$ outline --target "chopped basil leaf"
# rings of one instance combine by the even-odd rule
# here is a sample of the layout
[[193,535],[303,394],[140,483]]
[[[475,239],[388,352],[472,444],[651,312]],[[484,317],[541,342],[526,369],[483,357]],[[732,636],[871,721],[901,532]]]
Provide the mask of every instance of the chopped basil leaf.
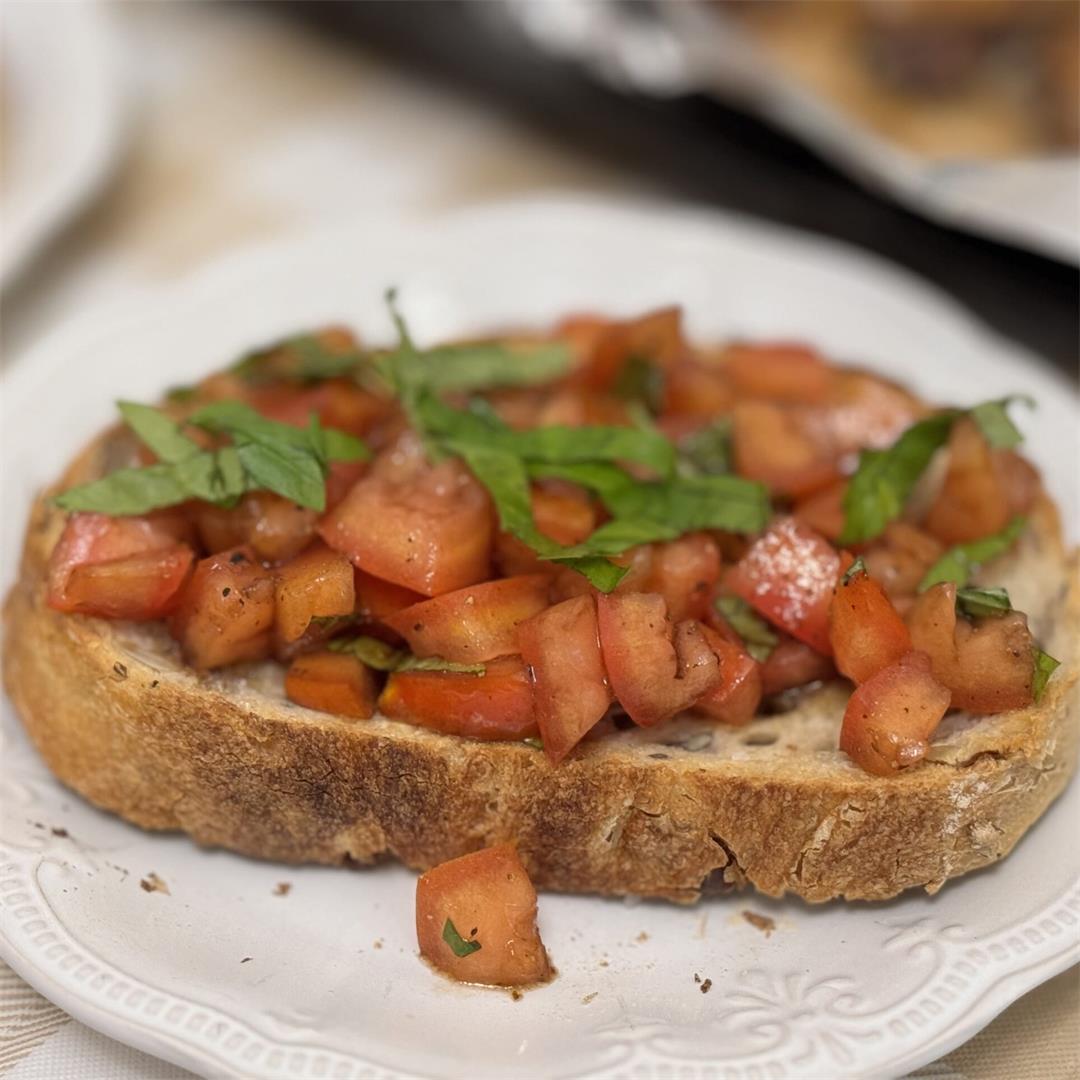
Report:
[[342,615],[314,616],[310,618],[310,625],[331,632],[363,622],[364,618],[359,612]]
[[779,637],[745,600],[733,595],[721,595],[716,598],[714,605],[716,609],[743,640],[750,655],[760,662],[765,661],[779,642]]
[[537,750],[543,750],[543,743],[542,739],[534,737],[529,737],[522,740],[523,743]]
[[171,403],[185,403],[191,401],[197,397],[199,392],[197,387],[193,385],[180,385],[168,389],[165,394],[165,399]]
[[1040,648],[1034,647],[1034,677],[1032,687],[1034,700],[1037,704],[1041,700],[1044,693],[1049,679],[1055,670],[1060,666],[1060,662],[1045,652]]
[[404,650],[400,650],[378,639],[366,635],[349,638],[340,638],[329,642],[327,646],[332,651],[352,655],[372,669],[387,672],[419,671],[482,675],[487,671],[483,664],[467,664],[449,661],[439,657],[420,658]]
[[640,403],[651,415],[658,415],[662,410],[664,401],[665,383],[664,372],[659,366],[644,357],[631,356],[624,363],[613,388],[615,395],[629,402]]
[[323,429],[313,415],[310,428],[302,429],[271,421],[239,401],[220,401],[198,410],[186,423],[231,437],[232,445],[205,451],[181,432],[179,425],[160,410],[123,401],[119,406],[126,421],[138,437],[163,460],[145,468],[121,469],[93,482],[62,493],[54,501],[64,509],[102,512],[116,516],[140,514],[197,498],[228,508],[247,491],[268,490],[320,512],[325,506],[325,484],[329,460],[360,460],[370,456],[365,444],[344,432]]
[[475,940],[467,940],[462,938],[451,919],[447,917],[442,933],[442,937],[457,957],[465,957],[475,952],[481,948],[481,943]]
[[199,454],[202,447],[181,433],[179,424],[159,409],[129,401],[118,401],[117,406],[125,422],[137,436],[162,462],[171,464]]
[[845,523],[839,541],[844,544],[871,539],[881,533],[887,524],[901,514],[908,498],[934,454],[946,441],[958,412],[951,410],[924,419],[909,427],[888,450],[864,450],[860,456],[859,465],[849,484],[843,500]]
[[963,614],[974,618],[1000,616],[1013,610],[1007,590],[1000,587],[964,587],[957,590],[956,605]]
[[1008,415],[1007,408],[1012,401],[1021,401],[1033,408],[1036,404],[1031,397],[1024,395],[1014,395],[1001,400],[985,402],[971,409],[970,414],[988,443],[993,448],[1010,449],[1022,442],[1023,436]]
[[957,545],[951,548],[936,562],[929,569],[919,585],[919,592],[943,581],[955,582],[959,586],[964,586],[978,566],[1005,553],[1022,533],[1027,523],[1025,517],[1019,516],[1014,518],[1002,532],[969,543]]
[[295,379],[307,382],[316,382],[352,375],[366,358],[354,348],[344,352],[328,349],[315,335],[298,335],[266,348],[260,349],[246,355],[230,368],[230,372],[247,382],[254,384],[282,379]]
[[868,572],[862,556],[858,556],[844,574],[842,578],[842,584],[847,585],[857,574],[861,573],[865,574]]
[[679,457],[678,468],[683,475],[713,475],[729,473],[732,468],[732,451],[731,447],[732,423],[730,417],[724,417],[686,436],[678,442]]

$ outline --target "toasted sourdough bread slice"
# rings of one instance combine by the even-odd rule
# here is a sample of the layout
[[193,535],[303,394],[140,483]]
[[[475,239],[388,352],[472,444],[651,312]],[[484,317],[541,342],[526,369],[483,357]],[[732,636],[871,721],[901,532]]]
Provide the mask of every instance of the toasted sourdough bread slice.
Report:
[[[514,841],[536,885],[551,890],[651,896],[692,903],[703,891],[749,884],[772,896],[791,891],[811,901],[887,898],[916,885],[934,892],[945,880],[1001,859],[1065,786],[1076,762],[1080,709],[1075,691],[1080,594],[1075,558],[1066,559],[1053,506],[1043,503],[1014,553],[990,566],[986,580],[1006,586],[1046,649],[1064,661],[1039,706],[991,717],[950,716],[938,730],[928,760],[892,779],[868,775],[835,748],[848,687],[834,684],[803,695],[795,709],[734,730],[686,716],[652,731],[614,731],[585,743],[558,768],[527,744],[474,742],[387,720],[352,721],[298,707],[283,698],[281,668],[269,663],[199,677],[184,665],[163,627],[63,615],[45,606],[45,569],[65,517],[42,498],[32,510],[20,578],[6,601],[5,681],[27,730],[57,777],[90,800],[144,828],[184,830],[200,843],[285,862],[368,863],[390,855],[419,870],[491,843]],[[109,442],[100,439],[71,466],[65,484],[89,480],[105,471]]]

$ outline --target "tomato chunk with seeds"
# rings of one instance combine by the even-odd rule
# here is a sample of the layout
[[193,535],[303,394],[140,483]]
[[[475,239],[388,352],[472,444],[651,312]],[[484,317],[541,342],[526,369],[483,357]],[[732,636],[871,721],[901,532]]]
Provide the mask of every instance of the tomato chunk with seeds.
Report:
[[1034,642],[1024,615],[1016,612],[970,621],[956,614],[956,586],[951,583],[939,583],[917,597],[907,617],[913,645],[929,655],[936,679],[952,691],[952,707],[978,714],[993,714],[1027,706],[1033,702]]
[[703,619],[710,606],[710,600],[720,576],[721,564],[719,549],[713,538],[704,533],[690,533],[676,540],[654,545],[648,575],[640,587],[642,592],[655,592],[664,597],[670,618],[676,622],[686,619]]
[[375,674],[354,656],[328,651],[321,651],[298,656],[289,666],[285,679],[285,692],[288,699],[309,709],[366,720],[374,715],[378,692]]
[[726,347],[722,355],[725,371],[737,394],[744,396],[794,402],[811,402],[823,399],[828,392],[833,378],[833,370],[811,347],[798,343],[778,342],[764,343],[734,343]]
[[829,609],[829,635],[836,666],[840,672],[857,683],[863,683],[880,670],[897,662],[912,649],[911,637],[907,627],[879,583],[865,572],[857,572],[837,585]]
[[537,735],[533,688],[521,658],[510,657],[487,663],[484,675],[437,671],[401,671],[391,674],[379,700],[379,710],[388,717],[450,734],[495,741],[517,741]]
[[517,639],[522,657],[533,673],[537,721],[545,752],[554,765],[560,762],[605,714],[611,701],[611,694],[601,654],[595,601],[591,595],[582,595],[564,601],[540,612],[517,626]]
[[715,688],[698,699],[693,708],[715,720],[734,725],[744,725],[754,717],[762,698],[763,690],[761,667],[743,648],[733,643],[711,627],[706,626],[702,628],[708,645],[718,657],[720,668],[720,682]]
[[197,669],[211,669],[238,662],[265,658],[270,652],[274,615],[274,584],[272,576],[259,564],[251,548],[238,548],[210,556],[197,564],[193,575],[182,591],[179,604],[169,621],[170,632],[178,641],[187,660]]
[[398,444],[380,458],[374,467],[352,487],[341,503],[320,522],[319,533],[329,546],[348,555],[357,567],[375,576],[431,597],[479,582],[489,576],[494,523],[487,494],[457,460],[450,459],[433,466],[427,463],[419,446]]
[[271,492],[260,491],[246,494],[237,506],[229,509],[206,503],[198,504],[195,515],[196,525],[205,548],[212,553],[250,545],[258,559],[270,562],[284,561],[299,553],[315,536],[318,513]]
[[823,537],[790,516],[774,521],[727,576],[726,586],[752,605],[761,615],[827,657],[831,654],[828,629],[828,609],[841,566],[840,555]]
[[883,669],[855,689],[845,712],[838,746],[861,768],[876,775],[889,776],[921,760],[929,749],[929,740],[950,705],[950,692],[933,677],[929,656],[913,650],[891,666]]
[[420,954],[439,971],[459,981],[500,986],[525,986],[545,981],[551,974],[550,964],[537,927],[537,895],[514,847],[502,844],[460,857],[433,867],[418,879],[416,895],[416,927]]
[[164,617],[175,606],[195,557],[189,546],[176,538],[184,534],[170,515],[116,518],[94,513],[71,514],[49,560],[47,604],[56,610],[105,617],[147,620]]
[[1010,515],[1008,497],[990,447],[974,421],[965,417],[954,423],[948,442],[949,463],[940,492],[926,514],[924,526],[927,531],[947,545],[967,542],[1001,531],[1008,522]]
[[597,595],[598,623],[602,656],[614,694],[632,720],[642,726],[653,726],[688,708],[717,685],[720,679],[719,662],[704,636],[701,624],[687,620],[673,627],[668,617],[664,600],[658,594],[637,593]]
[[275,631],[278,641],[286,643],[296,641],[304,634],[313,618],[352,614],[355,602],[354,571],[349,559],[319,542],[277,569],[275,576]]
[[522,575],[488,582],[422,601],[384,618],[386,625],[405,638],[413,652],[420,657],[436,656],[456,662],[475,663],[518,653],[516,631],[518,624],[547,607],[550,578],[546,575]]
[[836,482],[838,474],[835,463],[831,458],[823,457],[818,447],[799,430],[790,414],[782,407],[768,402],[744,401],[737,404],[733,411],[732,448],[736,472],[743,477],[763,483],[776,495],[803,496]]

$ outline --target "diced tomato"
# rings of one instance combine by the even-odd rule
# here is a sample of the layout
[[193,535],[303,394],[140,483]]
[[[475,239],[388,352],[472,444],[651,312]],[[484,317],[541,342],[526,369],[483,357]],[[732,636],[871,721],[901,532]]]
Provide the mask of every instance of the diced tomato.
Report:
[[545,752],[553,764],[558,764],[605,714],[611,701],[611,694],[601,654],[595,601],[591,595],[581,595],[548,608],[517,626],[517,637],[523,661],[532,669],[537,720]]
[[828,631],[828,608],[841,567],[840,555],[825,539],[811,529],[790,517],[775,520],[726,577],[727,587],[748,602],[763,616],[826,656],[831,654]]
[[66,591],[67,611],[116,619],[149,620],[163,618],[177,605],[182,587],[190,574],[195,555],[187,545],[176,545],[170,548],[107,562],[77,566],[71,572]]
[[354,569],[355,608],[357,615],[368,621],[383,623],[391,615],[424,600],[422,594],[376,577],[361,570]]
[[210,669],[237,662],[261,659],[269,655],[274,617],[274,585],[272,575],[258,563],[252,548],[238,548],[216,554],[198,562],[193,575],[182,591],[179,604],[169,621],[170,632],[179,642],[186,658],[196,669]]
[[365,434],[374,422],[384,417],[393,407],[393,403],[363,390],[350,380],[341,377],[323,381],[312,387],[298,389],[295,384],[277,383],[251,391],[248,396],[249,404],[263,415],[272,420],[298,427],[307,427],[312,413],[316,414],[322,426],[360,435]]
[[678,364],[668,373],[665,398],[665,409],[677,417],[705,418],[710,421],[729,412],[734,402],[734,394],[723,368],[690,362]]
[[672,368],[686,352],[681,325],[682,312],[680,307],[666,307],[631,320],[611,323],[598,336],[586,365],[577,374],[576,381],[591,390],[608,390],[616,383],[625,363],[633,357],[652,362],[663,371]]
[[533,690],[525,665],[518,657],[509,657],[487,663],[485,674],[419,671],[396,672],[391,675],[379,700],[380,711],[389,717],[445,733],[487,740],[517,741],[537,735]]
[[753,718],[761,701],[763,689],[761,666],[741,647],[726,639],[722,634],[708,626],[703,626],[703,632],[709,646],[719,659],[721,680],[718,685],[694,704],[693,708],[716,720],[733,725],[744,725]]
[[720,681],[719,661],[706,641],[700,623],[685,621],[672,628],[663,598],[657,594],[637,593],[615,593],[597,596],[599,634],[603,659],[614,694],[633,722],[643,726],[652,726],[688,708],[713,689]]
[[431,597],[482,581],[489,576],[494,524],[490,503],[485,491],[454,458],[435,465],[427,464],[419,447],[398,445],[381,456],[374,468],[354,485],[342,502],[322,520],[318,531],[331,547],[348,555],[356,566],[375,576]]
[[332,510],[342,501],[354,485],[364,474],[367,468],[367,461],[331,461],[329,467],[326,482],[326,511]]
[[829,365],[810,347],[799,343],[778,342],[774,343],[732,343],[723,352],[724,369],[736,393],[741,396],[796,402],[810,402],[823,399],[830,388],[833,372]]
[[[575,492],[568,486],[560,490],[535,485],[531,492],[531,503],[534,520],[539,531],[557,543],[567,546],[579,543],[591,534],[596,527],[597,513],[587,495],[579,489]],[[499,532],[495,542],[496,562],[503,573],[509,575],[544,573],[551,575],[557,573],[557,565],[539,558],[532,549],[509,533]]]
[[863,769],[877,775],[888,776],[921,760],[928,750],[928,741],[950,705],[950,692],[933,677],[929,658],[924,653],[912,651],[856,688],[845,711],[838,745]]
[[770,696],[815,682],[827,680],[834,677],[836,673],[834,665],[831,660],[802,642],[785,636],[773,649],[762,664],[762,687],[764,696]]
[[374,673],[355,657],[346,654],[324,651],[302,655],[293,660],[288,669],[285,680],[285,692],[289,700],[310,709],[354,718],[367,719],[373,717],[378,692]]
[[227,509],[204,503],[197,504],[195,515],[197,527],[204,546],[211,553],[249,545],[261,561],[280,562],[289,559],[305,548],[314,537],[319,515],[316,511],[300,506],[277,494],[262,491],[246,494],[235,508]]
[[840,672],[857,683],[863,683],[879,671],[896,663],[913,648],[907,627],[878,582],[861,570],[837,585],[829,609],[829,635],[835,663]]
[[416,903],[417,936],[421,955],[439,971],[458,981],[500,986],[526,986],[548,979],[552,971],[537,926],[537,895],[513,846],[501,844],[441,864],[423,874],[417,882]]
[[721,564],[719,550],[715,541],[707,533],[691,533],[673,541],[654,545],[649,573],[641,586],[641,591],[658,593],[665,598],[670,619],[677,622],[687,618],[698,619],[704,618],[709,608],[712,595],[720,576]]
[[870,574],[881,583],[887,593],[894,601],[914,594],[929,568],[944,553],[944,547],[939,541],[914,526],[902,521],[896,521],[889,524],[882,535],[864,554],[864,561]]
[[190,547],[176,540],[184,531],[171,516],[133,517],[112,517],[94,513],[71,514],[49,560],[47,604],[56,610],[105,617],[145,620],[164,617],[175,605],[195,559]]
[[285,643],[295,641],[302,636],[313,618],[352,614],[355,604],[354,569],[346,557],[318,542],[280,567],[275,574],[275,632],[278,640]]
[[1007,502],[1009,517],[1027,513],[1041,490],[1041,478],[1037,469],[1028,461],[1012,450],[994,450],[994,465]]
[[967,542],[998,532],[1006,526],[1010,516],[1009,503],[990,448],[974,421],[965,417],[954,423],[948,443],[949,463],[940,492],[926,514],[923,528],[947,545]]
[[800,432],[793,419],[782,406],[762,401],[740,401],[733,409],[732,448],[736,472],[743,477],[763,483],[776,495],[804,496],[836,482],[838,474],[835,462],[823,456],[813,442]]
[[845,514],[843,503],[848,484],[848,480],[840,480],[796,502],[792,511],[794,517],[830,540],[835,542],[843,532],[845,521]]
[[517,653],[516,629],[519,623],[548,607],[549,576],[533,574],[499,579],[425,600],[386,617],[383,621],[407,641],[414,654],[423,657],[437,656],[456,662],[477,663]]
[[955,614],[956,585],[942,582],[917,597],[907,617],[913,645],[929,655],[935,678],[952,691],[952,706],[978,714],[993,714],[1027,706],[1033,702],[1034,644],[1025,616],[1017,612],[970,621]]

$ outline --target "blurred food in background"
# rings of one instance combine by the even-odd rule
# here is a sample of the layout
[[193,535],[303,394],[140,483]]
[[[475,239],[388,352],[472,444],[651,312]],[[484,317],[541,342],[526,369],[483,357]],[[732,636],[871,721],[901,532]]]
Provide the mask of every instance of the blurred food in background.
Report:
[[1074,149],[1080,144],[1080,5],[1072,0],[717,0],[717,8],[740,24],[772,60],[799,81],[881,135],[922,156],[935,159],[1024,157]]

